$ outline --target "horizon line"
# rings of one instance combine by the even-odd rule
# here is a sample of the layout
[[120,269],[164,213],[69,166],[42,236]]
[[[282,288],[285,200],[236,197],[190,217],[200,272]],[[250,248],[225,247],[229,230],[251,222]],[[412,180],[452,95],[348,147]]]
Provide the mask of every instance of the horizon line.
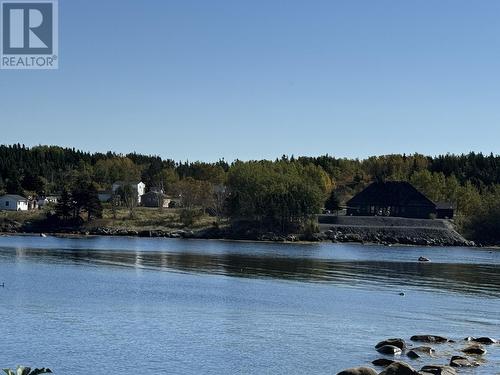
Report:
[[159,158],[163,161],[172,161],[178,163],[216,163],[222,161],[231,164],[237,161],[247,162],[272,161],[283,159],[284,156],[289,159],[329,157],[340,160],[365,161],[374,158],[392,156],[402,156],[411,157],[416,155],[425,157],[436,158],[446,156],[465,156],[473,154],[478,155],[482,155],[486,157],[500,157],[500,154],[492,152],[486,152],[470,150],[467,152],[456,153],[447,151],[442,153],[434,154],[426,154],[418,152],[398,153],[389,153],[385,154],[371,155],[364,157],[359,157],[337,156],[329,153],[316,155],[308,155],[282,154],[273,158],[254,158],[244,159],[236,158],[230,161],[224,157],[220,157],[215,161],[200,160],[200,159],[190,161],[189,159],[184,160],[161,156],[160,154],[144,153],[136,151],[122,152],[109,150],[105,151],[100,151],[78,148],[73,146],[50,144],[28,144],[18,142],[9,144],[1,143],[0,147],[10,147],[19,145],[29,150],[40,147],[52,147],[90,154],[92,155],[99,154],[105,155],[111,153],[118,157],[126,157],[131,154],[139,155],[154,158]]

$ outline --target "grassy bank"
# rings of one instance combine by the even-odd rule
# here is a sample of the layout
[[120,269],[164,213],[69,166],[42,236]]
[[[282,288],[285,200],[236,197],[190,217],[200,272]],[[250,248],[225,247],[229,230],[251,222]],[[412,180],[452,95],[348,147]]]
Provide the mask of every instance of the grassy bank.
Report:
[[103,218],[94,220],[84,225],[94,227],[105,227],[132,230],[157,230],[180,229],[200,229],[212,226],[217,219],[204,213],[195,219],[192,225],[187,225],[181,221],[181,217],[182,209],[168,208],[161,209],[155,208],[139,207],[135,209],[133,217],[130,217],[129,211],[125,209],[118,209],[114,214],[111,209],[105,208],[103,211]]
[[[84,222],[80,228],[84,230],[98,227],[132,231],[157,230],[174,230],[178,229],[193,230],[197,230],[213,226],[216,219],[206,214],[202,214],[194,219],[193,224],[187,225],[181,220],[182,209],[178,209],[164,208],[164,209],[140,207],[136,208],[132,217],[127,209],[121,208],[114,211],[105,207],[103,210],[102,218],[96,219],[89,222]],[[10,232],[18,230],[19,228],[28,227],[45,221],[50,210],[42,209],[43,210],[23,211],[16,212],[4,211],[0,211],[0,231]]]

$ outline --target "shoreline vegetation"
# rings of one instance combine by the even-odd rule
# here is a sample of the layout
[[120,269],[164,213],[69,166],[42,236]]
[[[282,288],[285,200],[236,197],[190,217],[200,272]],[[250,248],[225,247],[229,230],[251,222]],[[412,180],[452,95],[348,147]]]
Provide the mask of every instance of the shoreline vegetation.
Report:
[[413,219],[390,217],[363,217],[328,215],[318,215],[317,219],[309,221],[309,226],[296,228],[296,232],[287,231],[285,232],[268,230],[265,226],[258,226],[253,223],[241,222],[232,223],[229,219],[220,219],[207,213],[197,213],[195,220],[187,224],[182,216],[184,208],[154,208],[138,207],[134,208],[134,215],[130,218],[130,211],[125,207],[112,209],[109,204],[104,204],[100,217],[88,221],[60,220],[53,214],[54,206],[40,210],[13,212],[0,212],[0,234],[41,234],[87,236],[101,235],[106,236],[123,236],[198,239],[216,239],[277,242],[318,242],[323,241],[391,245],[448,246],[477,246],[473,241],[469,241],[459,234],[451,221],[438,219]]
[[[492,246],[500,244],[500,156],[479,154],[428,156],[418,154],[377,156],[364,159],[340,159],[326,155],[318,157],[283,157],[275,160],[216,162],[179,162],[154,156],[136,154],[92,153],[54,146],[39,146],[30,148],[19,144],[0,147],[0,194],[14,194],[33,199],[48,196],[58,196],[57,203],[47,203],[42,209],[24,212],[0,212],[0,233],[48,233],[88,235],[121,235],[150,237],[199,238],[276,241],[322,241],[441,246]],[[404,225],[396,222],[379,224],[380,216],[368,218],[372,223],[348,223],[349,217],[340,215],[334,222],[321,222],[321,211],[336,213],[345,211],[347,201],[372,183],[382,181],[407,181],[434,202],[449,202],[455,209],[454,221],[444,221],[431,217],[423,219],[426,223],[416,220],[388,217],[392,220],[406,220]],[[173,202],[173,206],[152,208],[141,207],[130,184],[143,181],[147,191]],[[101,198],[103,192],[111,193],[105,204]],[[118,180],[122,188],[111,190]]]

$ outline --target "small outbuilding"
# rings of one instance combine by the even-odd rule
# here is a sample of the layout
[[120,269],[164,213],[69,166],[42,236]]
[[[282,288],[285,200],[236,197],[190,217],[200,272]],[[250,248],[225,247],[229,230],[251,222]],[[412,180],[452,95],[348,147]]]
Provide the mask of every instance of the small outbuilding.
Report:
[[158,207],[168,208],[170,204],[171,200],[164,194],[162,192],[156,191],[151,191],[141,196],[141,204],[145,207],[155,207],[160,208]]
[[436,208],[437,218],[444,219],[453,219],[454,215],[455,208],[453,204],[448,202],[440,202],[436,203]]
[[28,203],[28,199],[19,195],[12,194],[8,194],[0,197],[0,210],[15,211],[27,211],[29,208]]

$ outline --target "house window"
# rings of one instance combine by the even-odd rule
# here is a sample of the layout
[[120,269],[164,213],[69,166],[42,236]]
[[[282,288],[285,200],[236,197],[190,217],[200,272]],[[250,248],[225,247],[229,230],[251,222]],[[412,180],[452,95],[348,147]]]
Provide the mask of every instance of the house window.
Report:
[[6,201],[5,204],[6,207],[10,206],[9,205],[9,201]]

